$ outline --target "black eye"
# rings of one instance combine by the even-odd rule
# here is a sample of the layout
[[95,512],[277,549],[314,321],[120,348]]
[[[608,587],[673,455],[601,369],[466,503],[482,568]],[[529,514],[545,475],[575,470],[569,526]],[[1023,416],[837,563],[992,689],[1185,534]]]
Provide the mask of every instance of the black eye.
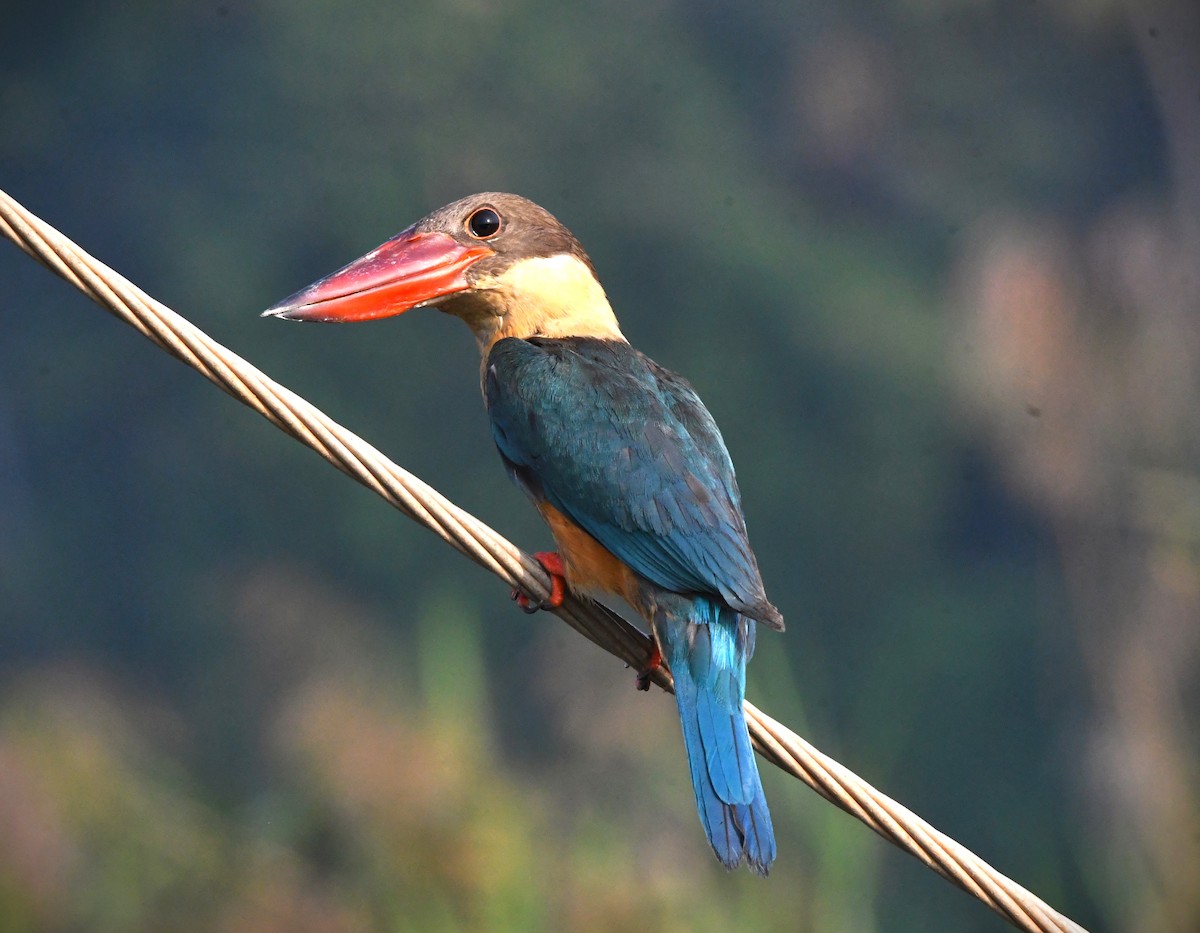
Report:
[[474,237],[480,239],[487,239],[493,237],[499,232],[501,225],[500,215],[493,209],[488,206],[477,210],[471,214],[467,221],[468,232]]

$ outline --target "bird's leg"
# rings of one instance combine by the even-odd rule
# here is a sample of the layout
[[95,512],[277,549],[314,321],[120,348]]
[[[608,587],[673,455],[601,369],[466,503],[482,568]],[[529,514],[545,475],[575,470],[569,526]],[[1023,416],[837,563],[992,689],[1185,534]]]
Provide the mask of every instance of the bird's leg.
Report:
[[512,591],[511,597],[524,612],[531,613],[544,609],[553,609],[561,606],[565,598],[566,590],[565,567],[560,555],[555,552],[536,552],[533,556],[551,578],[550,596],[545,601],[536,601],[518,589]]
[[660,647],[655,637],[652,642],[653,646],[644,667],[638,673],[635,680],[636,688],[641,691],[648,691],[652,674],[662,666],[663,658]]

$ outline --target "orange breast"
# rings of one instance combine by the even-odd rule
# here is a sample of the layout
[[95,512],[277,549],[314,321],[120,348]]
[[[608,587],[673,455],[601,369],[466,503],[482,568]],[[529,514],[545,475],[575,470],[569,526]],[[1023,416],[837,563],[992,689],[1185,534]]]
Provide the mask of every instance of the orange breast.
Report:
[[621,596],[632,605],[636,606],[637,578],[627,566],[572,520],[549,504],[541,503],[539,509],[550,528],[565,564],[568,582],[573,590],[606,592]]

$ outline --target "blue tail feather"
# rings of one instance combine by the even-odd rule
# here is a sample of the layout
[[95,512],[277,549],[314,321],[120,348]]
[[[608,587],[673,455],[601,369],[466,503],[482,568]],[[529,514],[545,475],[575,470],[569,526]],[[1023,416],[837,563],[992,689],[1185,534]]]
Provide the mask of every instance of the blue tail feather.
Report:
[[741,705],[744,694],[745,661],[752,638],[747,636],[754,623],[703,597],[679,597],[669,601],[660,599],[654,622],[674,677],[676,695],[698,812],[709,840],[720,861],[732,870],[746,860],[752,870],[765,876],[777,853],[772,827]]

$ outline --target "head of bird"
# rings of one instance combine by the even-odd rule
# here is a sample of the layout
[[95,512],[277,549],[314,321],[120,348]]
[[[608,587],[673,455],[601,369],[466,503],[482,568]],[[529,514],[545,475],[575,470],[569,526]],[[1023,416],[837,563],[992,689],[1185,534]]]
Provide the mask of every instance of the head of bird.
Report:
[[574,236],[549,212],[525,198],[505,193],[482,193],[456,201],[432,213],[353,262],[296,293],[264,312],[264,316],[311,322],[358,322],[397,315],[414,308],[433,307],[464,319],[485,352],[499,338],[590,336],[624,340],[591,262]]

